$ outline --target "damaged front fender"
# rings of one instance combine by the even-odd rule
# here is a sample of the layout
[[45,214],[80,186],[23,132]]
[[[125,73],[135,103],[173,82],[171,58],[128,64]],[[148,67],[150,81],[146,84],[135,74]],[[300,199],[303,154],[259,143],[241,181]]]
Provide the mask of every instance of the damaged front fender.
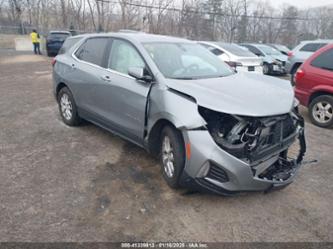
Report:
[[194,129],[205,126],[206,122],[201,116],[198,112],[198,107],[196,101],[192,97],[169,88],[163,90],[161,86],[152,87],[149,101],[148,112],[148,120],[147,124],[149,132],[155,124],[160,120],[166,120],[173,124],[177,129]]

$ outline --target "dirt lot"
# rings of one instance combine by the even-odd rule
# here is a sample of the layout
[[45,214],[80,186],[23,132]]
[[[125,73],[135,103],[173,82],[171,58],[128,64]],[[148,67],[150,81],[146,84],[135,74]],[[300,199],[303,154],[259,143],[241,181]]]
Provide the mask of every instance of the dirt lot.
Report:
[[167,187],[160,174],[158,164],[151,156],[141,149],[91,124],[87,124],[77,128],[67,127],[61,122],[52,92],[51,67],[48,58],[2,50],[0,56],[0,241],[122,241],[126,240],[191,241],[333,241],[333,217],[332,213],[333,199],[333,169],[332,164],[333,132],[306,123],[306,134],[308,145],[306,160],[318,159],[320,163],[313,165],[304,165],[294,183],[285,189],[267,194],[258,193],[244,194],[234,197],[224,197],[197,193],[188,195],[183,191],[173,191]]

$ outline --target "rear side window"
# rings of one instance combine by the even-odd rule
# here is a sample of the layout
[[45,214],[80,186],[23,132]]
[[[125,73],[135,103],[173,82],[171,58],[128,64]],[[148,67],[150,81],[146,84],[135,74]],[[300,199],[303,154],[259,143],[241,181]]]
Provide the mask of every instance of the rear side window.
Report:
[[104,67],[105,67],[104,63],[105,59],[105,53],[109,40],[108,38],[100,37],[96,38],[89,38],[86,42],[82,44],[78,50],[76,51],[75,56],[79,59],[99,66]]
[[211,50],[212,53],[218,56],[223,54],[224,52],[216,48],[213,48],[215,49]]
[[212,46],[206,44],[200,43],[200,45],[201,45],[208,49],[209,51],[218,56],[224,53],[224,52],[219,49],[216,48]]
[[312,66],[326,70],[333,71],[333,49],[330,49],[324,52],[314,59],[311,63]]
[[300,51],[307,52],[314,52],[326,45],[328,44],[326,43],[309,43],[305,45],[300,49]]
[[68,51],[71,47],[81,39],[80,37],[76,38],[67,39],[62,46],[58,53],[59,54],[63,54]]
[[263,55],[261,51],[255,47],[253,46],[247,45],[243,45],[248,48],[250,52],[251,52],[258,56]]

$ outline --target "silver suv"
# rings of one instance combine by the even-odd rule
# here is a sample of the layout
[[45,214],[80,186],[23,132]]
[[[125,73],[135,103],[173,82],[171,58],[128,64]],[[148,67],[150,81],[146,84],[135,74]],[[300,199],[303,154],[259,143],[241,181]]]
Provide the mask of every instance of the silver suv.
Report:
[[[172,188],[185,187],[211,191],[221,194],[227,194],[243,191],[263,191],[276,187],[283,187],[292,182],[301,163],[305,150],[302,118],[298,114],[293,90],[289,83],[282,80],[246,72],[237,73],[202,46],[194,42],[184,39],[140,33],[108,33],[110,34],[87,35],[64,53],[56,57],[53,70],[54,92],[63,122],[71,126],[77,126],[83,118],[140,146],[160,158],[163,177]],[[297,153],[290,149],[295,145]]]
[[294,77],[297,70],[302,63],[307,59],[315,52],[319,49],[330,43],[333,43],[333,40],[313,40],[311,41],[303,41],[298,45],[291,51],[288,54],[288,59],[286,63],[286,67],[287,73],[291,74],[291,81],[294,85]]

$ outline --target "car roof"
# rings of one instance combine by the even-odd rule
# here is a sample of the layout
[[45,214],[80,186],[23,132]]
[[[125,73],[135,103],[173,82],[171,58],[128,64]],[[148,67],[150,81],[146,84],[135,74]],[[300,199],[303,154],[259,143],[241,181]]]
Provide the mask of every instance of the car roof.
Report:
[[153,42],[169,42],[190,43],[194,43],[196,42],[192,41],[182,38],[173,37],[169,36],[161,35],[150,34],[142,32],[118,32],[116,33],[100,33],[84,34],[83,36],[91,38],[94,37],[103,37],[107,36],[111,37],[122,38],[130,40],[135,40],[140,43]]
[[306,43],[333,43],[333,40],[331,39],[319,39],[315,40],[305,40],[300,42],[301,44]]

